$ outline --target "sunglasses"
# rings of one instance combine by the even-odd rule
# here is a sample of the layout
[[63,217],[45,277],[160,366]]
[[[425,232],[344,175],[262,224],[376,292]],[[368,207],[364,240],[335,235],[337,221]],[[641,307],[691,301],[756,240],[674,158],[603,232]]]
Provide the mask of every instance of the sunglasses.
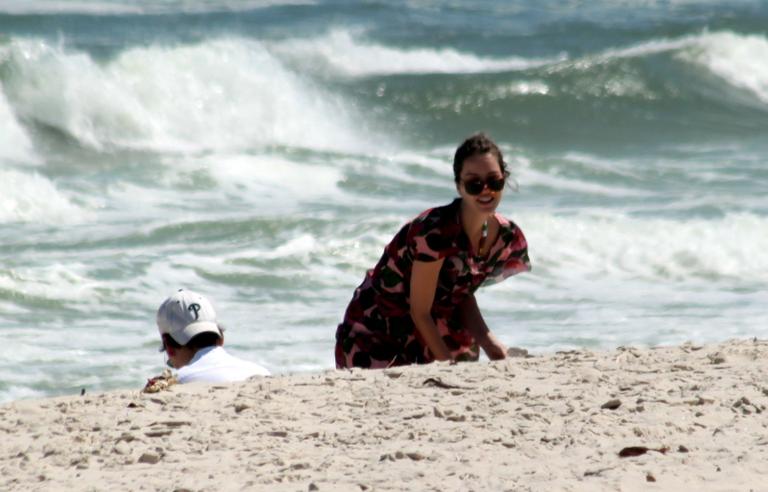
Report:
[[467,193],[471,195],[479,195],[484,189],[487,186],[490,191],[496,192],[500,191],[504,188],[506,180],[504,178],[494,177],[489,177],[484,180],[478,179],[474,179],[466,181],[463,181],[464,187]]

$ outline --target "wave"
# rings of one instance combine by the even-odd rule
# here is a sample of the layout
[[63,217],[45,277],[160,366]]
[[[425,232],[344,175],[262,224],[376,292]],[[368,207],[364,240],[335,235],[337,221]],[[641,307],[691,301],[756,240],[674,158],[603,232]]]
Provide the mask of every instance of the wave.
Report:
[[106,62],[99,62],[86,53],[51,45],[41,40],[13,39],[4,49],[6,55],[0,58],[0,69],[4,73],[2,83],[9,103],[21,118],[54,128],[88,147],[98,149],[111,147],[176,151],[239,150],[274,145],[287,145],[325,149],[362,148],[360,124],[342,99],[327,93],[287,68],[258,42],[238,39],[219,39],[195,45],[171,47],[153,46],[129,49]]
[[747,90],[757,96],[762,101],[768,104],[768,38],[760,35],[741,35],[730,32],[721,32],[702,35],[697,41],[696,46],[689,49],[680,55],[682,59],[698,64],[706,68],[711,72],[735,87]]
[[37,161],[31,140],[22,126],[18,121],[5,96],[0,84],[0,165],[7,162],[32,163]]
[[462,98],[450,93],[425,105],[427,110],[466,104],[477,108],[509,98],[541,98],[590,96],[655,98],[669,83],[649,80],[653,76],[639,65],[628,71],[599,68],[619,60],[669,53],[682,63],[697,65],[730,85],[768,102],[768,39],[758,35],[742,35],[729,32],[704,33],[673,39],[657,39],[620,48],[615,48],[571,60],[564,54],[549,59],[489,58],[450,49],[400,49],[367,42],[349,30],[335,30],[319,38],[307,40],[259,41],[236,38],[211,40],[184,46],[153,45],[128,49],[108,60],[98,60],[87,53],[40,40],[15,38],[0,46],[0,131],[0,142],[11,139],[21,145],[0,145],[0,159],[32,160],[31,145],[22,124],[40,124],[72,137],[81,145],[98,150],[112,148],[184,152],[221,151],[235,153],[272,146],[294,146],[314,149],[367,152],[374,145],[372,126],[342,94],[333,93],[308,77],[313,74],[361,77],[390,74],[457,73],[493,73],[509,71],[521,74],[506,81],[495,80],[481,90],[462,88]]
[[586,211],[576,216],[561,216],[549,214],[518,214],[517,221],[526,232],[534,259],[543,274],[557,278],[608,278],[612,277],[666,281],[735,281],[743,285],[747,282],[758,284],[768,281],[768,257],[763,253],[768,247],[768,217],[747,213],[734,213],[717,220],[696,219],[678,220],[628,217],[622,214],[600,211]]
[[240,12],[277,6],[316,5],[317,1],[307,0],[167,0],[160,2],[153,0],[80,0],[76,1],[58,0],[4,0],[0,6],[0,13],[14,15],[41,15],[64,14],[103,15],[131,15],[177,13],[185,13]]
[[336,29],[318,38],[286,41],[272,45],[272,50],[281,56],[319,71],[326,71],[350,77],[362,77],[382,75],[444,73],[442,74],[481,73],[519,71],[551,64],[564,59],[562,55],[547,59],[530,59],[519,57],[494,58],[483,57],[449,48],[395,48],[367,41],[347,30]]
[[647,191],[624,187],[613,184],[599,184],[593,181],[564,177],[549,173],[541,172],[533,170],[527,170],[524,174],[527,186],[538,186],[553,189],[559,192],[566,192],[574,194],[585,194],[593,196],[597,196],[617,198],[650,198],[654,195]]
[[768,102],[768,38],[762,35],[740,34],[728,31],[719,32],[708,32],[671,39],[664,38],[652,40],[621,48],[612,48],[596,54],[566,61],[552,67],[553,71],[587,71],[599,66],[622,60],[646,57],[670,52],[677,60],[702,67],[734,87],[747,90],[764,102]]
[[[337,184],[343,179],[342,172],[331,164],[311,161],[305,157],[297,160],[271,155],[232,155],[219,153],[214,155],[201,157],[193,156],[180,160],[175,157],[169,164],[169,174],[166,179],[169,186],[181,186],[188,187],[189,178],[182,175],[202,171],[216,183],[216,187],[231,197],[246,195],[250,205],[268,207],[279,201],[283,202],[282,207],[288,210],[306,201],[329,197],[338,192]],[[285,201],[285,197],[292,197],[290,201]],[[130,192],[125,197],[130,200]]]
[[88,212],[72,202],[67,196],[58,190],[50,180],[36,173],[29,174],[13,170],[0,170],[0,224],[19,222],[28,222],[48,224],[69,224],[82,222],[89,216]]
[[[547,82],[553,74],[564,73],[588,74],[619,61],[643,58],[667,53],[680,61],[702,67],[734,87],[747,90],[768,103],[768,40],[765,36],[741,34],[727,31],[705,32],[673,38],[657,38],[623,47],[616,47],[575,58],[565,53],[541,58],[529,58],[514,56],[491,58],[450,48],[395,48],[366,40],[363,33],[345,29],[336,29],[316,38],[291,40],[268,44],[270,51],[287,62],[326,76],[355,77],[368,77],[390,75],[409,75],[519,72],[532,78],[494,86],[489,97],[497,99],[509,96],[554,96],[561,92]],[[581,86],[577,84],[566,91],[599,95],[653,99],[658,96],[647,84],[643,71],[614,74]]]
[[[671,219],[634,216],[600,209],[586,209],[576,214],[537,212],[520,209],[509,215],[524,230],[529,244],[534,270],[528,281],[535,282],[563,281],[588,288],[588,284],[605,280],[633,284],[637,281],[673,285],[682,283],[710,288],[740,286],[746,288],[763,287],[768,280],[768,257],[763,253],[768,247],[768,217],[750,213],[733,213],[717,219]],[[293,224],[285,230],[287,240],[275,249],[268,241],[245,251],[237,251],[216,265],[207,265],[211,273],[248,276],[254,267],[269,272],[278,260],[306,274],[307,280],[332,289],[340,279],[354,284],[358,275],[378,259],[382,246],[403,223],[404,217],[397,214],[360,214],[350,211],[347,216],[357,217],[355,227],[334,223],[309,232],[304,224]],[[512,282],[508,288],[517,289]]]
[[32,303],[46,304],[68,302],[71,308],[75,308],[75,304],[82,302],[87,303],[89,299],[98,299],[99,283],[88,276],[86,263],[71,263],[67,265],[57,263],[51,265],[36,267],[22,267],[0,271],[0,291],[5,294],[12,293],[19,297],[23,297]]

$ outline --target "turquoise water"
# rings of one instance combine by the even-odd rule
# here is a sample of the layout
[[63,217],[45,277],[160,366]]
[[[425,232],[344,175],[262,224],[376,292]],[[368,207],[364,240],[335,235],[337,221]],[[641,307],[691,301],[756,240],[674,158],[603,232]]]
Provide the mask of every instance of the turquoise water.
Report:
[[401,224],[424,209],[453,199],[451,160],[456,145],[469,133],[485,129],[501,144],[521,189],[506,196],[500,210],[524,228],[535,270],[483,291],[478,298],[488,322],[504,342],[539,352],[575,347],[608,348],[629,344],[651,345],[768,335],[768,161],[768,3],[757,1],[595,1],[586,6],[566,1],[473,2],[208,1],[0,1],[0,234],[0,400],[136,387],[163,368],[153,318],[158,304],[179,286],[205,292],[215,301],[233,353],[263,364],[276,374],[332,368],[333,333],[353,290]]

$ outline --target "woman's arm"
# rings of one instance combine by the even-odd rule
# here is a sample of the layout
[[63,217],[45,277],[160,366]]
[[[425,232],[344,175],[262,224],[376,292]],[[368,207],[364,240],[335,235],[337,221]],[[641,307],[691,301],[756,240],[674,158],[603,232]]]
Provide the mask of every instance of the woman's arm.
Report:
[[505,346],[499,341],[496,338],[487,326],[481,314],[473,293],[459,306],[462,325],[474,336],[477,342],[484,351],[490,360],[498,360],[506,358],[507,350]]
[[431,262],[413,261],[410,285],[410,313],[415,325],[436,360],[451,360],[450,351],[440,335],[437,327],[431,315],[431,311],[434,300],[440,270],[444,261],[444,259]]

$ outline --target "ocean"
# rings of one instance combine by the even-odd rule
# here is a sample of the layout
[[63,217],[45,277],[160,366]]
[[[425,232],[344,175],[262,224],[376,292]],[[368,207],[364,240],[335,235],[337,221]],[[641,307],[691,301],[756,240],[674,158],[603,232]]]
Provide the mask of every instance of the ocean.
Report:
[[451,164],[454,149],[469,134],[484,130],[500,144],[520,189],[507,191],[499,212],[514,220],[527,235],[533,271],[479,291],[478,302],[490,327],[504,343],[538,353],[575,348],[610,349],[622,345],[652,346],[768,335],[768,2],[725,0],[494,0],[471,2],[448,0],[295,0],[0,0],[0,375],[0,401],[139,387],[165,367],[154,320],[161,300],[182,286],[208,295],[216,305],[230,352],[282,374],[332,369],[335,329],[355,288],[400,226],[423,210],[450,202],[456,196]]

